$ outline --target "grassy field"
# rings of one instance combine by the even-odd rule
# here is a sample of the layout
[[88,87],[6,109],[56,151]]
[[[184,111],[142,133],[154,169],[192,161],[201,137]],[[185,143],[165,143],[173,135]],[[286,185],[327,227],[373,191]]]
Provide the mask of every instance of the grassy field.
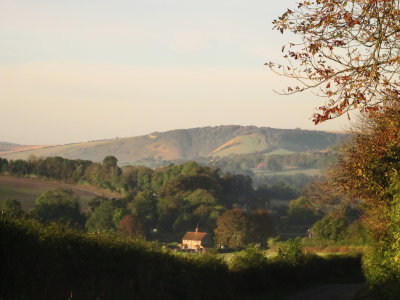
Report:
[[281,149],[281,148],[264,154],[264,156],[277,155],[284,155],[293,153],[295,152],[284,149]]
[[252,170],[256,176],[273,176],[278,175],[291,176],[297,174],[304,174],[310,176],[321,175],[321,171],[318,169],[288,169],[280,171],[274,172],[272,172],[264,170],[256,169],[252,169]]
[[269,145],[264,141],[262,137],[255,135],[246,135],[242,136],[236,137],[218,148],[213,152],[212,156],[227,156],[231,154],[245,154],[263,151],[269,148]]
[[95,196],[102,196],[110,198],[113,197],[120,197],[119,193],[112,193],[108,191],[89,186],[81,186],[63,183],[55,181],[46,181],[38,179],[26,178],[21,178],[5,176],[0,176],[0,202],[12,198],[20,201],[25,210],[32,208],[36,199],[42,192],[59,188],[71,189],[75,194],[81,198],[82,202],[81,204],[83,209],[87,206],[87,202]]

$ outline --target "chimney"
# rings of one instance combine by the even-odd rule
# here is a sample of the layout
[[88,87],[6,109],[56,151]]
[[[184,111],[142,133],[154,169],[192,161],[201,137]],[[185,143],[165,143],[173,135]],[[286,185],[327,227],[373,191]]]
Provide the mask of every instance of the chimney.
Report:
[[196,235],[198,232],[198,224],[195,230]]

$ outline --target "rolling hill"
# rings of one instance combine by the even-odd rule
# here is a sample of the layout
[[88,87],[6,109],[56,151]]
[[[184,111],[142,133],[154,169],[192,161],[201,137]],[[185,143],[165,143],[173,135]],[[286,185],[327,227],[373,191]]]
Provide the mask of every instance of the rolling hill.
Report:
[[322,151],[340,143],[345,138],[344,134],[317,131],[294,129],[278,129],[266,127],[227,125],[223,126],[181,129],[163,132],[154,132],[150,134],[136,137],[120,138],[45,147],[44,148],[9,152],[3,152],[0,156],[9,159],[26,159],[33,155],[38,157],[57,156],[73,159],[86,159],[94,161],[101,161],[106,155],[112,155],[116,157],[121,165],[132,164],[148,159],[163,160],[187,160],[204,157],[226,156],[232,154],[267,153],[278,150],[292,152]]
[[35,200],[41,193],[58,188],[68,189],[73,191],[75,195],[79,196],[81,200],[81,208],[86,209],[88,201],[96,196],[100,196],[110,198],[121,198],[120,194],[89,185],[83,186],[71,184],[55,181],[32,178],[25,178],[6,176],[0,176],[0,202],[1,202],[7,199],[18,199],[21,203],[24,209],[27,210],[33,208]]
[[47,145],[21,145],[12,143],[4,142],[0,142],[0,155],[2,155],[17,152],[30,150],[39,149],[41,148],[48,147]]

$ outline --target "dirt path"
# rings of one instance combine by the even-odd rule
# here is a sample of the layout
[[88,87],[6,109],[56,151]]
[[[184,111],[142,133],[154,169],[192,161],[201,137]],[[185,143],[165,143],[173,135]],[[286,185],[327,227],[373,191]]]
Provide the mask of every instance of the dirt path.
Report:
[[356,284],[337,284],[323,285],[316,287],[304,290],[290,296],[283,299],[285,300],[352,300],[360,289],[366,286],[364,283],[358,283]]

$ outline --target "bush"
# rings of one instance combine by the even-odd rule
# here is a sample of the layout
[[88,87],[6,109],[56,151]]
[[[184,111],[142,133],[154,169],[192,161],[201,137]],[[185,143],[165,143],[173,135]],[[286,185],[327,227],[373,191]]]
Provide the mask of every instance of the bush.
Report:
[[334,241],[338,241],[344,238],[346,227],[347,229],[346,223],[344,217],[336,216],[332,214],[328,214],[320,220],[315,223],[312,228],[313,237],[317,239]]
[[0,208],[1,214],[11,217],[16,218],[22,217],[24,215],[24,211],[22,209],[21,203],[18,201],[14,199],[7,199],[0,203]]
[[277,257],[279,261],[283,262],[292,266],[295,266],[301,264],[304,260],[304,255],[302,249],[301,239],[299,238],[295,238],[297,239],[293,239],[282,242],[279,243],[278,248],[278,253]]
[[264,251],[260,247],[259,245],[253,244],[246,247],[246,249],[239,253],[234,255],[234,256],[230,262],[230,266],[232,270],[238,271],[242,271],[248,269],[261,269],[266,265],[268,261]]

